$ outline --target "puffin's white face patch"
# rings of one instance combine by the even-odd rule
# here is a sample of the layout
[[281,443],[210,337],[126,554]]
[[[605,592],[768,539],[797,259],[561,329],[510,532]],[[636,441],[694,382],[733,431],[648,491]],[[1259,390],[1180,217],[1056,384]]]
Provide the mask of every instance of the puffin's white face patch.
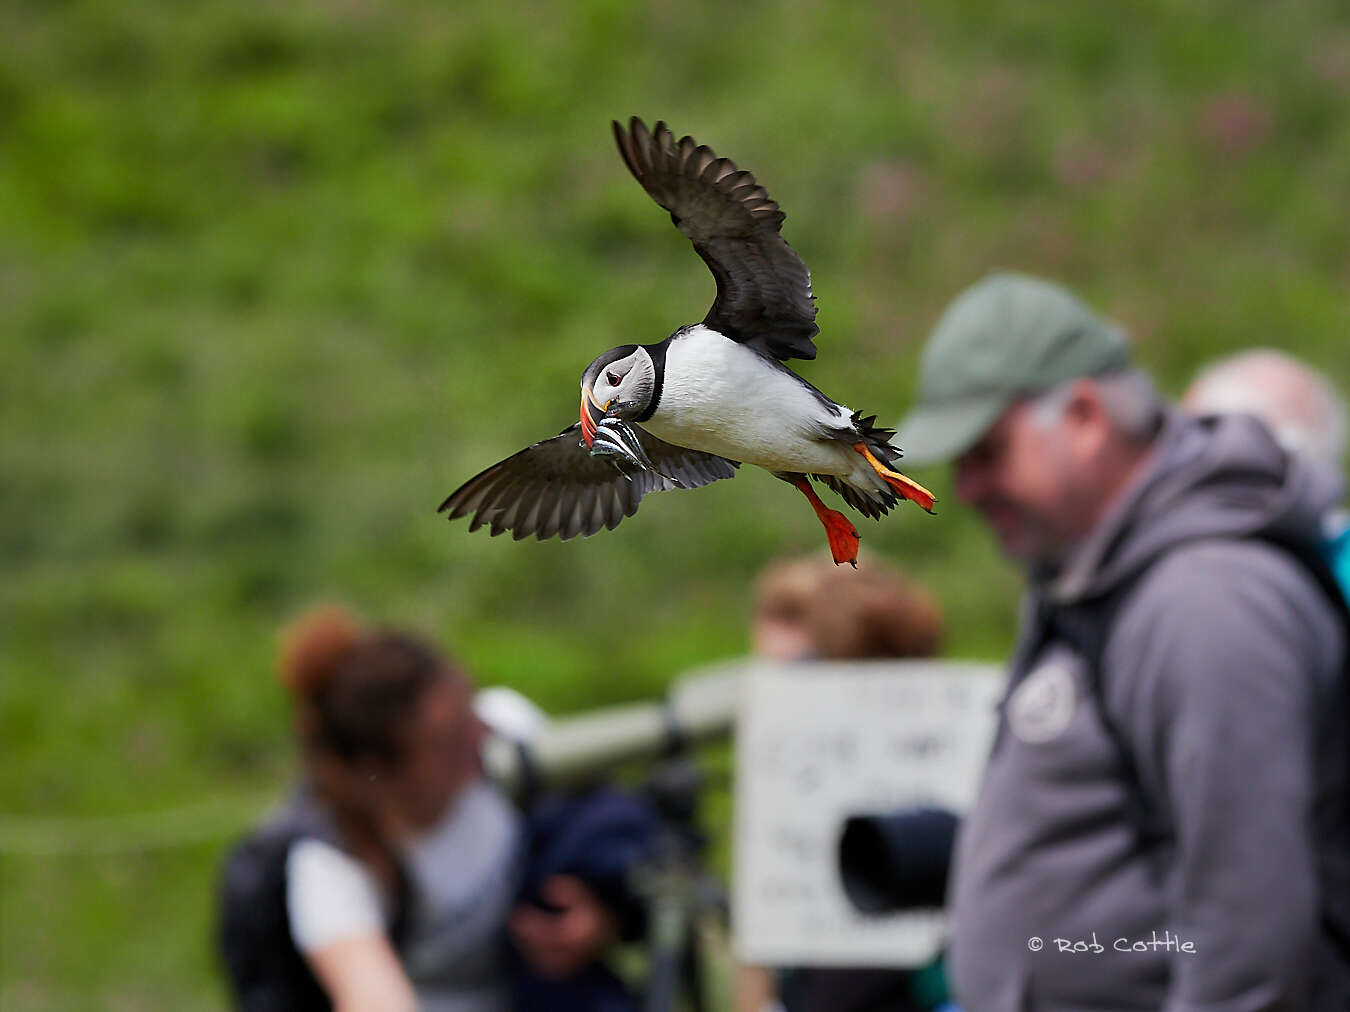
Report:
[[655,367],[646,349],[639,348],[630,355],[612,362],[600,370],[594,381],[591,396],[597,406],[603,410],[615,402],[626,402],[635,406],[625,417],[631,417],[640,413],[650,402],[655,382]]
[[1069,661],[1062,656],[1049,658],[1024,678],[1008,699],[1005,711],[1009,727],[1016,737],[1029,744],[1041,744],[1051,741],[1064,732],[1072,720],[1077,705],[1077,692]]

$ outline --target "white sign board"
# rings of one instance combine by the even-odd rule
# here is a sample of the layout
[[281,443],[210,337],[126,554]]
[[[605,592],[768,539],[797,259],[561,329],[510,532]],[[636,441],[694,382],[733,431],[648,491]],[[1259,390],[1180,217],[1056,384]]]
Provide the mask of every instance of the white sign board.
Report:
[[837,866],[837,846],[846,817],[930,804],[963,814],[972,803],[995,727],[995,706],[1001,690],[1001,670],[987,665],[938,661],[889,661],[754,666],[746,673],[736,735],[734,915],[736,950],[743,961],[771,965],[919,966],[934,957],[942,942],[942,914],[931,912],[869,916],[856,913],[844,894]]

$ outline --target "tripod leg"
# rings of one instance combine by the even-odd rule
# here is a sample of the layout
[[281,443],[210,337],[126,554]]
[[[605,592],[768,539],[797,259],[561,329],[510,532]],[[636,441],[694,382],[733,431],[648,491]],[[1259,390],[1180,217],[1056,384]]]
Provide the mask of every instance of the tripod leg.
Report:
[[682,897],[670,895],[657,895],[649,905],[649,967],[644,1012],[676,1012],[681,975],[686,957],[686,945],[689,932],[687,914]]
[[694,918],[687,923],[682,958],[684,977],[690,1012],[708,1012],[699,933],[699,926]]

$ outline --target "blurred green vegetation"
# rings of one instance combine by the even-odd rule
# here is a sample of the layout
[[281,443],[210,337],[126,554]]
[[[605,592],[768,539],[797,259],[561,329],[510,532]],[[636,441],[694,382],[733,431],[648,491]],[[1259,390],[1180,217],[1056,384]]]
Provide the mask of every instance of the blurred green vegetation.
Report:
[[[800,371],[848,404],[897,419],[908,402],[920,343],[948,298],[990,268],[1008,266],[1062,278],[1133,329],[1140,359],[1175,394],[1203,359],[1254,343],[1284,346],[1349,383],[1350,21],[1339,3],[1151,2],[1130,7],[1015,2],[648,4],[585,0],[566,5],[315,0],[262,4],[16,0],[0,8],[0,593],[0,813],[97,817],[267,795],[290,775],[286,711],[271,674],[276,627],[310,601],[333,598],[435,634],[488,683],[511,683],[557,713],[655,694],[680,669],[741,651],[752,577],[772,557],[823,548],[819,524],[793,491],[756,472],[696,493],[656,496],[618,530],[582,543],[512,543],[444,524],[434,506],[470,473],[574,420],[576,378],[595,353],[617,343],[653,341],[705,312],[713,287],[697,258],[625,172],[608,135],[611,117],[663,118],[756,172],[789,214],[784,232],[814,270],[823,355]],[[0,1005],[7,1009],[220,1008],[208,937],[218,839],[130,856],[0,857]],[[949,611],[953,653],[996,658],[1011,639],[1017,580],[938,474],[918,474],[949,502],[935,519],[911,509],[861,528],[865,545],[934,587]]]

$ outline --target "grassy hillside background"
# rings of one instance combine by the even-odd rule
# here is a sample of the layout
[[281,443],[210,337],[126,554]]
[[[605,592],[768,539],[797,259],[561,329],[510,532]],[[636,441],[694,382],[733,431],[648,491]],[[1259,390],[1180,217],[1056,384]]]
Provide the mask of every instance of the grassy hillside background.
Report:
[[[1350,24],[1334,4],[1156,2],[1131,9],[1026,3],[456,3],[123,4],[19,0],[0,6],[0,805],[0,1000],[5,1009],[221,1008],[208,937],[214,866],[226,841],[290,775],[286,712],[271,671],[276,627],[310,601],[335,598],[435,634],[488,683],[510,683],[556,713],[652,695],[684,667],[741,652],[752,576],[774,556],[822,549],[823,532],[798,495],[764,474],[649,500],[635,520],[584,543],[513,543],[445,524],[433,509],[468,474],[575,419],[576,379],[593,355],[614,344],[654,340],[703,314],[713,289],[704,267],[622,168],[608,132],[611,117],[663,118],[755,171],[788,212],[785,233],[815,272],[822,357],[801,371],[835,397],[893,420],[910,400],[919,346],[947,299],[994,266],[1061,277],[1134,331],[1140,360],[1175,394],[1205,358],[1259,342],[1301,353],[1349,386]],[[952,653],[996,658],[1010,640],[1017,581],[937,473],[918,473],[949,501],[935,519],[912,509],[861,529],[865,546],[933,586],[949,610]],[[133,853],[32,855],[33,848],[116,846],[116,830],[26,820],[131,814],[202,805],[168,833],[211,834],[205,842]]]

